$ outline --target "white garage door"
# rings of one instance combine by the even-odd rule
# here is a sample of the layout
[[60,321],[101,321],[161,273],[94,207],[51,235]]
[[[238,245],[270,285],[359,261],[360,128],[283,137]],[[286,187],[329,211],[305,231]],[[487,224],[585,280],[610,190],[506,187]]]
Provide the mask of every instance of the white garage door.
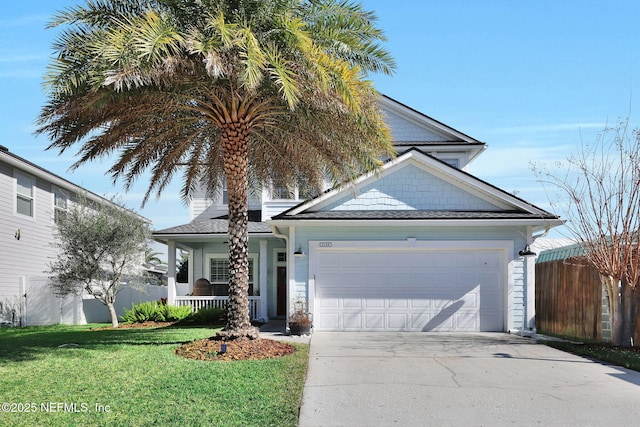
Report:
[[407,250],[329,250],[315,252],[313,261],[315,269],[314,326],[316,330],[358,331],[504,331],[504,264],[502,252],[494,250],[474,251],[446,250],[431,251]]

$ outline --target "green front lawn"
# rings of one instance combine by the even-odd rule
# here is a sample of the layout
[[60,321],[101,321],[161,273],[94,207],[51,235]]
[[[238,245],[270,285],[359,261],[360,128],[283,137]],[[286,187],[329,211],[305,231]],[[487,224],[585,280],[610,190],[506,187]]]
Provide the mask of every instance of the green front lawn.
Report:
[[56,326],[46,327],[0,329],[0,425],[25,426],[75,426],[79,425],[156,426],[295,426],[307,367],[308,345],[296,345],[298,351],[293,355],[260,361],[208,362],[189,360],[177,356],[172,352],[180,343],[212,336],[216,330],[207,328],[174,327],[150,329],[90,330],[89,326]]

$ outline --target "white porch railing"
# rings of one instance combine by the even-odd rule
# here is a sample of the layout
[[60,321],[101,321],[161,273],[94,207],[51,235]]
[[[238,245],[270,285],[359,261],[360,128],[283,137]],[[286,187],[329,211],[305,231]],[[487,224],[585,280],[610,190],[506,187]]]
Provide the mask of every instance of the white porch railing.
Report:
[[[227,306],[228,298],[227,296],[175,296],[175,306],[191,306],[192,310],[194,313],[203,308],[219,308],[224,310]],[[260,307],[260,296],[249,296],[249,311],[250,319],[259,319],[262,317]]]

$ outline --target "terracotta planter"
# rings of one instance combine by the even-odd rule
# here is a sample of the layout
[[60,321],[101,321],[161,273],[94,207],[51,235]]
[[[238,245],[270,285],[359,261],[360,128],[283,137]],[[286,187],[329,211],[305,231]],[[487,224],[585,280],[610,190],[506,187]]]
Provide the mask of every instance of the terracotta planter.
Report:
[[195,281],[192,294],[194,296],[212,296],[212,288],[210,282],[204,278],[200,278]]

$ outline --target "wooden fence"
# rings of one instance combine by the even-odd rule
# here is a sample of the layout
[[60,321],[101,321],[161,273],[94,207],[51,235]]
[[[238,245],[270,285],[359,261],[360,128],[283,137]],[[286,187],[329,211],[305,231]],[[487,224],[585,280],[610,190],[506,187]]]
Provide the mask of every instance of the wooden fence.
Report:
[[602,326],[603,314],[603,305],[602,284],[600,274],[582,258],[568,258],[561,260],[557,260],[536,264],[536,327],[537,331],[565,335],[580,338],[603,339]]

